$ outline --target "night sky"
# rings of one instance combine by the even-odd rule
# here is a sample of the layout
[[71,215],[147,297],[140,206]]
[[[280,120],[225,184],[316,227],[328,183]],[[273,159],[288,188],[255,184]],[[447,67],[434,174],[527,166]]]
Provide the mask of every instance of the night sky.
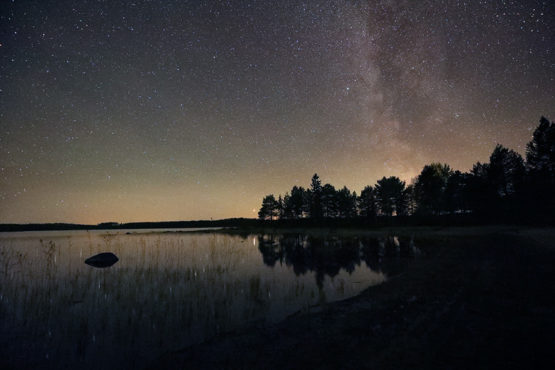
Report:
[[390,1],[97,1],[2,1],[0,8],[0,223],[63,222],[89,223],[255,217],[264,194],[283,194],[294,185],[308,186],[313,172],[337,187],[345,185],[358,192],[381,177],[395,175],[408,182],[419,173],[423,165],[438,160],[466,172],[476,160],[486,161],[497,142],[523,153],[541,115],[555,120],[555,4],[551,1]]

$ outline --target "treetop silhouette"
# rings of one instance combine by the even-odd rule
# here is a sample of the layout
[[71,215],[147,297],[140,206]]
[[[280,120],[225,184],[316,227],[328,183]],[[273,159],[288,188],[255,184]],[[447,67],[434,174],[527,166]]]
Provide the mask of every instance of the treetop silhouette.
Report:
[[309,188],[294,186],[283,198],[279,197],[277,201],[272,193],[264,197],[258,218],[270,220],[310,218],[315,219],[344,219],[359,218],[374,222],[378,216],[436,216],[461,214],[492,217],[513,215],[517,218],[535,215],[546,220],[555,221],[555,124],[542,116],[540,122],[526,148],[526,161],[516,152],[499,144],[494,148],[488,163],[475,163],[469,172],[453,171],[449,165],[436,162],[425,165],[413,184],[407,185],[396,176],[383,177],[373,186],[367,185],[358,196],[345,186],[339,190],[329,183],[322,186],[321,178],[315,173],[312,177]]

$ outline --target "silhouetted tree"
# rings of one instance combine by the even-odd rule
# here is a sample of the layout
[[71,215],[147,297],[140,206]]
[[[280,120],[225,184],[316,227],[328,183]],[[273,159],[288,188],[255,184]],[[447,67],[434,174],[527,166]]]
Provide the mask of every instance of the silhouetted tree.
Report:
[[310,204],[309,213],[311,218],[322,218],[322,190],[321,181],[316,173],[315,173],[312,178],[309,192],[310,196]]
[[503,146],[498,144],[491,155],[490,160],[488,174],[488,180],[499,198],[504,198],[512,196],[522,187],[525,171],[524,162],[520,154]]
[[554,182],[555,170],[555,124],[542,116],[540,120],[540,124],[533,133],[533,139],[527,144],[526,155],[526,165],[529,170],[533,172],[542,173],[547,181]]
[[492,213],[494,209],[492,198],[495,198],[495,192],[489,181],[489,163],[476,162],[473,166],[468,178],[467,187],[467,199],[471,210],[476,213]]
[[356,194],[352,194],[350,190],[345,186],[337,192],[338,208],[338,216],[342,218],[350,218],[356,216]]
[[403,196],[403,192],[405,188],[405,182],[401,181],[398,177],[392,176],[387,178],[385,177],[377,181],[375,188],[376,198],[379,209],[382,214],[390,216],[395,212],[397,212],[397,208],[401,201]]
[[444,194],[444,209],[452,214],[467,211],[469,208],[467,196],[467,187],[469,174],[460,172],[459,170],[452,172],[448,179]]
[[310,217],[310,211],[312,199],[310,190],[308,189],[302,189],[304,190],[303,195],[303,200],[301,217]]
[[400,216],[407,216],[413,213],[414,209],[414,189],[413,185],[409,185],[403,190],[402,195],[398,200],[396,204],[396,214]]
[[283,219],[285,215],[285,204],[283,199],[281,195],[278,196],[277,205],[277,215],[278,219]]
[[305,196],[306,191],[303,187],[293,186],[293,187],[285,205],[287,212],[291,218],[296,219],[301,218],[303,214],[306,195]]
[[286,192],[283,198],[283,216],[281,216],[285,219],[290,219],[294,218],[292,210],[290,207],[291,205],[290,196],[288,192]]
[[415,198],[417,207],[416,212],[423,214],[439,214],[442,210],[442,204],[444,192],[447,184],[448,179],[452,172],[450,168],[447,164],[434,163],[424,166],[414,185]]
[[337,215],[338,206],[336,190],[333,185],[329,184],[325,184],[322,188],[322,196],[321,200],[322,208],[322,213],[324,217],[331,218],[336,217]]
[[377,214],[376,203],[376,199],[374,189],[370,186],[366,186],[361,192],[361,193],[357,200],[357,205],[359,210],[360,216],[371,219],[375,218]]
[[555,177],[555,123],[551,122],[544,117],[541,117],[539,125],[533,133],[533,139],[527,144],[526,157],[527,181],[525,195],[528,205],[535,213],[548,220],[555,221],[555,216],[553,210],[555,207]]
[[261,219],[268,219],[272,220],[278,217],[279,208],[278,203],[275,198],[273,194],[271,194],[264,197],[263,200],[262,205],[258,213],[258,217]]

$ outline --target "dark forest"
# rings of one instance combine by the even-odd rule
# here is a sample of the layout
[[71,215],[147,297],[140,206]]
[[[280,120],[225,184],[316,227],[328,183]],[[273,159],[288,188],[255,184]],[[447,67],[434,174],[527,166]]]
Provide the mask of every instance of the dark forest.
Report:
[[531,221],[542,223],[553,223],[555,203],[555,124],[542,116],[539,125],[534,131],[532,140],[527,144],[525,160],[519,153],[500,144],[495,147],[487,163],[476,162],[468,173],[454,170],[447,164],[437,162],[425,165],[419,175],[408,185],[395,176],[381,178],[374,186],[368,185],[359,194],[345,187],[338,189],[327,183],[323,185],[318,175],[314,174],[308,188],[295,186],[283,196],[270,194],[265,196],[258,214],[259,218],[265,220],[291,220],[310,219],[314,223],[324,223],[333,220],[349,220],[364,224],[380,224],[379,218],[395,217],[409,223],[411,219],[434,224],[447,220],[472,223],[512,222],[523,223]]

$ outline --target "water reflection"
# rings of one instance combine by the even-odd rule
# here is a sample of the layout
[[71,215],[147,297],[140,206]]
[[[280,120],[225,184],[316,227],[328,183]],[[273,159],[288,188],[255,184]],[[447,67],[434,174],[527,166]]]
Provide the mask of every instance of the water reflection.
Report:
[[405,237],[388,236],[379,238],[375,237],[317,236],[302,234],[284,234],[282,235],[258,235],[259,250],[262,254],[263,262],[267,265],[273,267],[278,262],[287,266],[291,266],[297,276],[306,274],[308,272],[315,272],[317,286],[321,287],[326,275],[333,278],[342,270],[350,273],[363,262],[372,270],[390,275],[400,271],[411,257],[417,256],[421,252],[415,246],[413,238]]
[[[47,368],[91,368],[140,367],[164,352],[174,350],[209,339],[223,332],[276,322],[299,310],[307,310],[315,304],[349,298],[367,287],[383,282],[387,274],[395,273],[417,250],[411,240],[392,237],[378,239],[345,236],[319,237],[298,234],[237,236],[223,233],[170,234],[135,234],[75,231],[52,233],[0,233],[0,331],[7,337],[19,338],[4,345],[0,353],[12,367]],[[110,250],[119,261],[107,269],[91,268],[83,263],[86,258]]]

